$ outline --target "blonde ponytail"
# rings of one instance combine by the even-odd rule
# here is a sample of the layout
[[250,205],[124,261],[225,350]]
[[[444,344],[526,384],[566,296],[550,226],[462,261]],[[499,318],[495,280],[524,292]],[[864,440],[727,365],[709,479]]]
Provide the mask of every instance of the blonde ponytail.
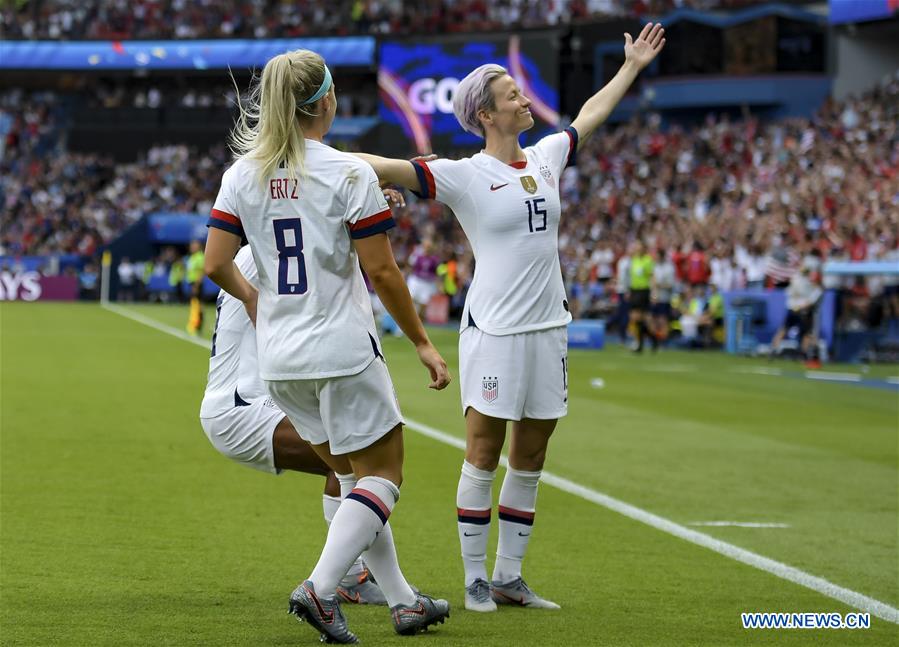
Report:
[[321,56],[309,50],[295,50],[272,58],[265,66],[260,79],[254,79],[246,107],[240,99],[238,90],[238,117],[229,139],[231,149],[236,157],[246,157],[260,162],[259,179],[263,185],[282,165],[286,168],[289,178],[296,179],[305,175],[305,141],[302,123],[319,115],[314,111],[319,101],[306,105],[309,98],[313,97],[330,75]]

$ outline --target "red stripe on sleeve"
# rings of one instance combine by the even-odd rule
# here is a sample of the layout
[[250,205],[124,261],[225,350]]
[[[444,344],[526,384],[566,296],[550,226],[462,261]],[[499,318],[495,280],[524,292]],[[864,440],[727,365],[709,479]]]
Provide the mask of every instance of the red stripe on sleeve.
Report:
[[388,209],[358,221],[350,226],[351,231],[361,230],[379,223],[392,217],[392,214],[389,208]]
[[565,131],[568,136],[569,140],[569,150],[567,160],[570,160],[575,147],[575,143],[574,138],[571,132],[567,128]]
[[236,226],[241,227],[240,219],[233,215],[223,211],[218,210],[213,208],[211,212],[211,217],[215,218]]

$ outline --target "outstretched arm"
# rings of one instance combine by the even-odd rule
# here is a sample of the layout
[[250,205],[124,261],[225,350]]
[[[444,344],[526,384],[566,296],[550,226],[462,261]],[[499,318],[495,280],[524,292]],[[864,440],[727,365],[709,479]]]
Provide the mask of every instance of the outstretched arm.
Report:
[[418,190],[420,186],[417,175],[411,162],[407,160],[388,158],[365,153],[352,153],[371,165],[381,183],[394,184],[412,190]]
[[571,125],[578,132],[578,147],[582,146],[597,127],[605,121],[623,97],[640,72],[657,56],[665,45],[664,30],[660,23],[647,23],[635,42],[629,33],[625,33],[625,61],[614,78],[586,102]]

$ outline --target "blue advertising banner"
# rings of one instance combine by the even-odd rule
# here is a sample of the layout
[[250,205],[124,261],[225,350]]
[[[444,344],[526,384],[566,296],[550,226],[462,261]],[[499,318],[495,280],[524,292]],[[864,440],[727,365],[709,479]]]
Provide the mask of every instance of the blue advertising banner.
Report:
[[837,24],[851,22],[858,22],[888,18],[899,13],[899,0],[830,0],[830,23]]
[[380,48],[380,64],[378,76],[383,143],[400,155],[412,150],[419,154],[480,146],[481,139],[462,130],[453,113],[452,103],[455,90],[461,80],[476,67],[486,63],[495,63],[504,66],[517,81],[524,94],[533,101],[531,111],[535,119],[535,127],[525,134],[525,143],[532,143],[549,133],[557,131],[559,126],[558,57],[555,33],[542,33],[481,38],[476,41],[453,39],[383,42]]
[[366,37],[273,39],[261,40],[238,39],[174,41],[90,41],[73,42],[53,41],[0,41],[0,69],[66,69],[70,70],[193,69],[197,70],[254,67],[261,67],[271,58],[286,51],[297,49],[310,49],[322,55],[330,67],[353,66],[372,66],[375,62],[375,38]]
[[159,213],[149,216],[148,223],[148,230],[150,241],[156,244],[186,244],[193,240],[205,241],[207,234],[206,223],[209,217],[197,214],[173,214]]

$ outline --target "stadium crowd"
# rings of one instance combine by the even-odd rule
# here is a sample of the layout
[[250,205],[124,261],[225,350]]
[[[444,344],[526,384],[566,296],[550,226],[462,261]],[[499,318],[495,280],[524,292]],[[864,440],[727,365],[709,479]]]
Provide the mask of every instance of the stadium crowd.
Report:
[[752,0],[503,0],[492,2],[481,0],[427,0],[423,2],[409,2],[401,0],[358,0],[289,2],[282,0],[32,0],[25,2],[8,2],[0,10],[0,39],[114,39],[268,38],[360,34],[421,34],[546,27],[612,16],[660,15],[677,8],[711,9],[744,7],[752,4]]
[[[654,113],[608,128],[579,151],[577,164],[562,177],[563,215],[560,232],[560,256],[575,316],[605,316],[614,313],[627,287],[626,261],[636,240],[644,243],[654,256],[670,259],[676,272],[675,297],[693,287],[696,294],[744,287],[785,286],[799,269],[808,267],[814,280],[847,293],[848,315],[869,324],[877,303],[896,292],[895,277],[856,279],[820,277],[820,266],[826,259],[897,260],[899,212],[899,76],[870,92],[843,102],[827,101],[813,118],[764,121],[750,115],[738,119],[711,115],[697,126],[664,125]],[[142,215],[159,210],[207,214],[229,156],[224,145],[202,153],[180,146],[155,147],[134,164],[118,165],[97,155],[68,153],[64,147],[64,133],[52,95],[10,92],[0,98],[0,128],[4,150],[0,164],[0,203],[13,217],[3,224],[0,256],[73,253],[89,256]],[[472,271],[472,254],[454,218],[438,204],[410,199],[397,215],[398,226],[391,239],[399,261],[407,261],[424,240],[434,241],[441,262],[453,261],[451,276],[434,277],[449,293],[457,311]]]

